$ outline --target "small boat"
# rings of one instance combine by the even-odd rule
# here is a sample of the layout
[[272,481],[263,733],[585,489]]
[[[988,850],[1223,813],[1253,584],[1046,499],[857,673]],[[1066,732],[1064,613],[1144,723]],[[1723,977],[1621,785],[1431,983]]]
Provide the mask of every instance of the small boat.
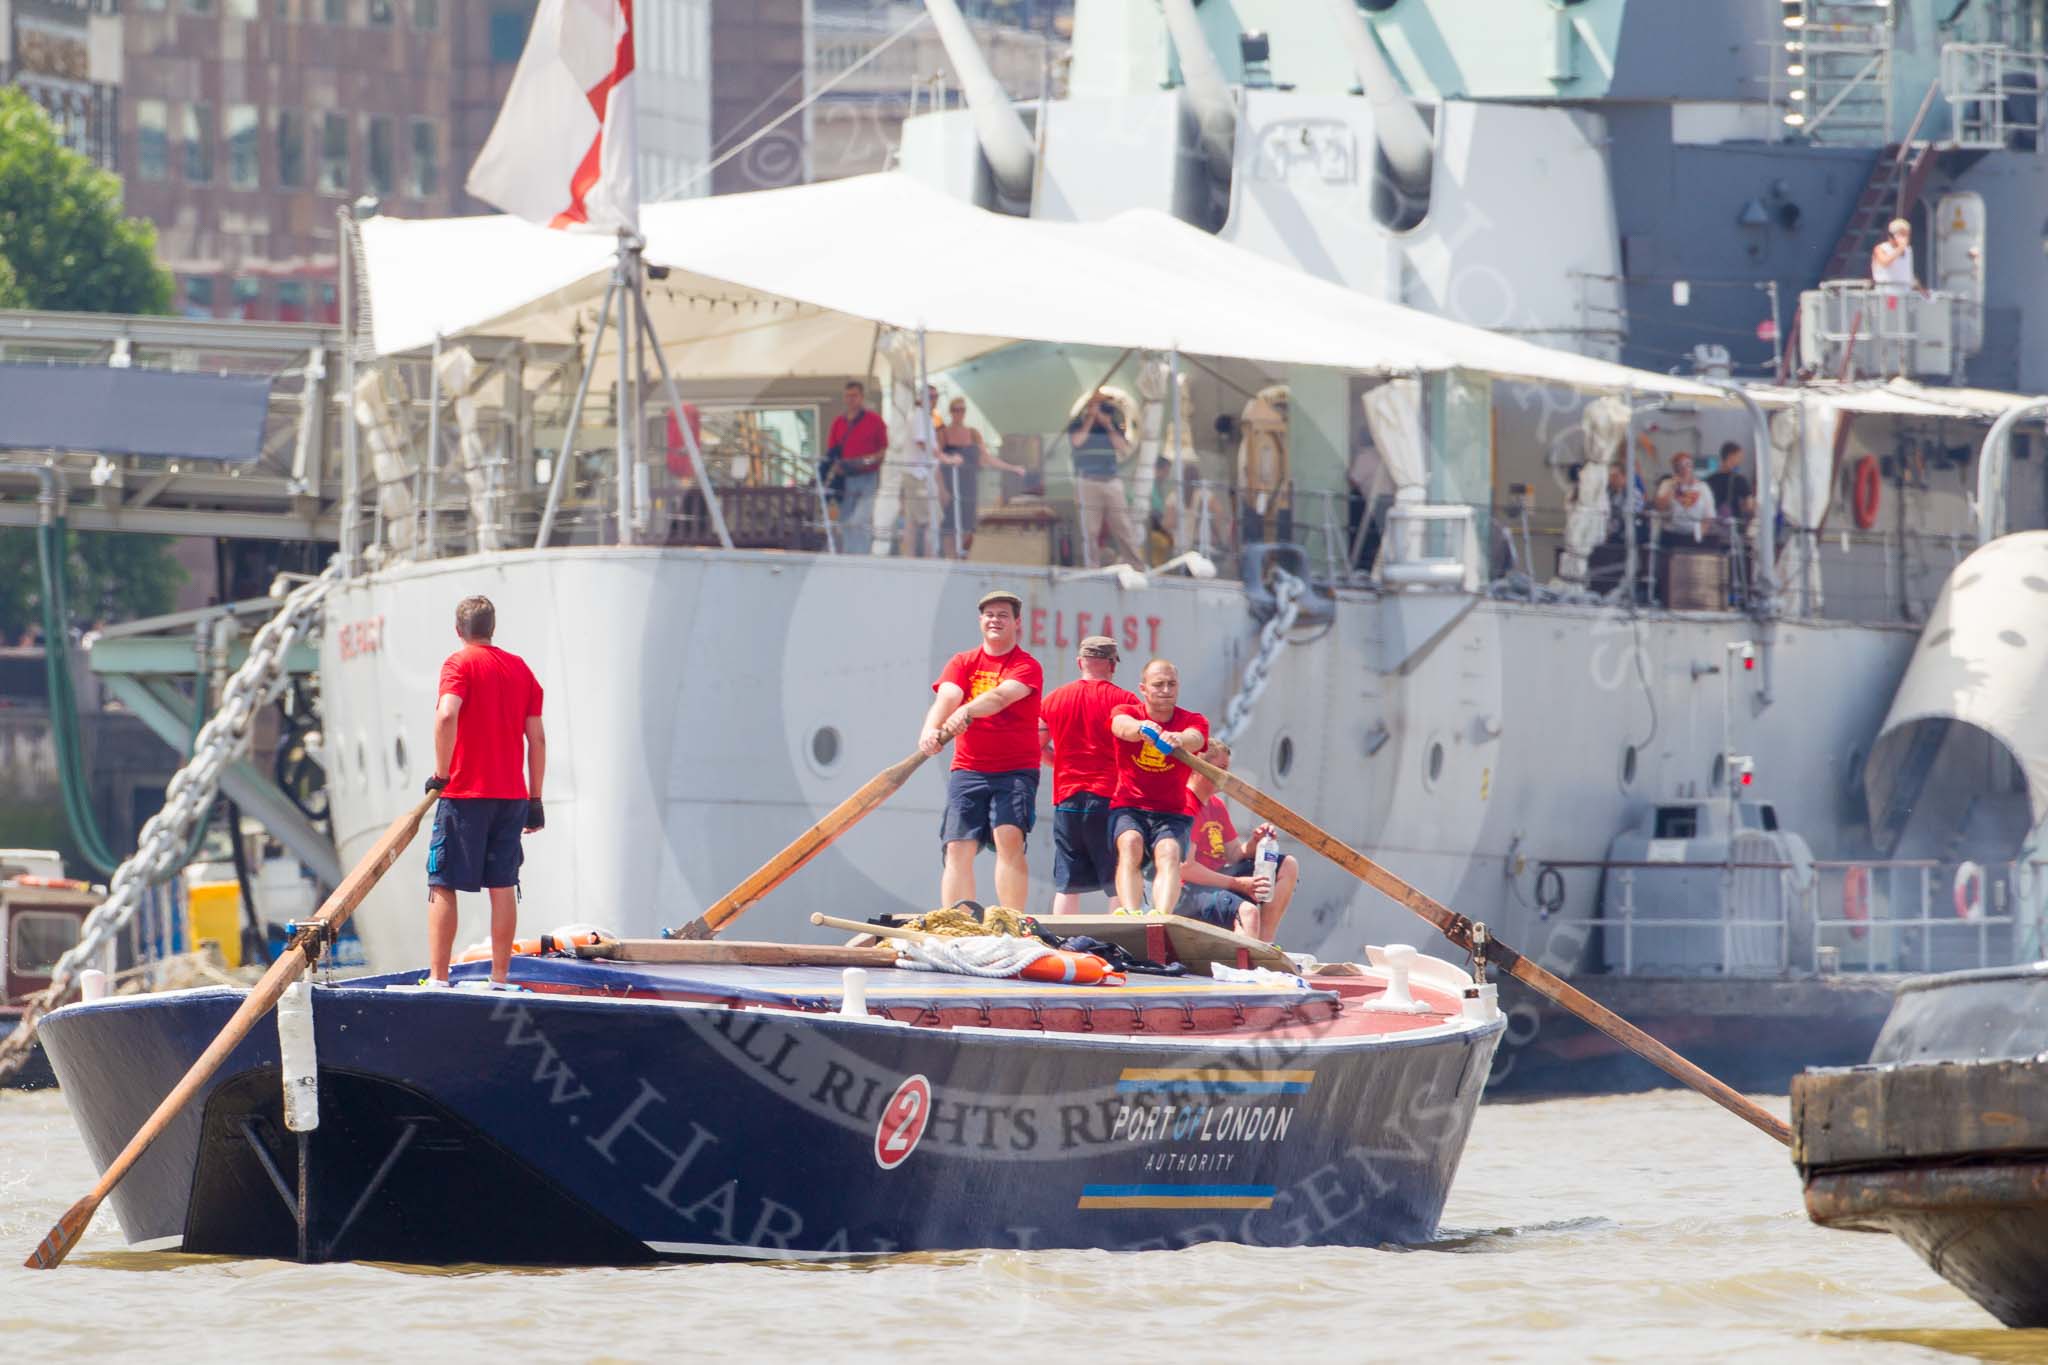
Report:
[[1792,1083],[1793,1155],[1804,1179],[1806,1209],[1814,1222],[1829,1227],[1893,1232],[1936,1270],[2009,1327],[2048,1327],[2048,962],[1914,978],[1901,985],[1867,1066],[1809,1070]]
[[[1406,946],[1372,950],[1365,964],[1301,965],[1266,945],[1186,918],[1064,918],[1058,924],[1185,975],[1129,973],[1096,986],[909,968],[891,947],[611,939],[514,959],[511,987],[489,987],[486,963],[457,965],[455,990],[421,986],[418,972],[291,988],[275,1018],[252,1030],[110,1196],[131,1246],[236,1255],[429,1263],[624,1264],[689,1257],[806,1260],[973,1248],[1168,1248],[1210,1240],[1271,1245],[1408,1245],[1432,1239],[1504,1022],[1491,985]],[[207,988],[69,1004],[43,1020],[43,1038],[89,1151],[103,1172],[246,997],[239,990]]]
[[[103,897],[89,883],[66,878],[60,854],[50,850],[0,849],[0,1039],[11,1035],[19,1025],[25,1000],[48,987],[56,960],[78,943],[85,918]],[[26,1089],[45,1088],[57,1083],[41,1048],[33,1046],[21,1067],[0,1080],[0,1085]]]

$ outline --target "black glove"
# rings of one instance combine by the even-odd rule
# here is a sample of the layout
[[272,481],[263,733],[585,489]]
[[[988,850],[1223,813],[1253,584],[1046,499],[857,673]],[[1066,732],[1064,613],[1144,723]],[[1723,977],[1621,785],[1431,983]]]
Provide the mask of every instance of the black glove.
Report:
[[430,776],[424,781],[423,794],[432,794],[444,790],[451,779],[447,776]]
[[523,828],[526,833],[536,832],[544,828],[545,820],[542,801],[538,798],[529,798],[525,823]]

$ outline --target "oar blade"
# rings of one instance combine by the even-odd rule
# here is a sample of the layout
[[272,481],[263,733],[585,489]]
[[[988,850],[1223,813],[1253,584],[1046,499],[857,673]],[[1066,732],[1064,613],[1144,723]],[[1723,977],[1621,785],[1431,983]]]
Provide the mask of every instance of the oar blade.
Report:
[[101,1196],[96,1192],[79,1199],[53,1226],[23,1264],[29,1269],[54,1269],[62,1263],[81,1238],[101,1200]]

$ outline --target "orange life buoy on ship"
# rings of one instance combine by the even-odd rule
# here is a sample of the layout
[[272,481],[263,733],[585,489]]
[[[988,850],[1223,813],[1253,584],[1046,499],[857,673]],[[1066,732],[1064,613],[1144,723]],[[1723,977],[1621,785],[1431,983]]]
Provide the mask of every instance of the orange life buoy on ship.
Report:
[[1875,456],[1866,454],[1857,460],[1853,468],[1853,513],[1857,529],[1868,530],[1876,526],[1881,504],[1881,474],[1878,461]]
[[1959,919],[1976,919],[1982,917],[1984,910],[1985,877],[1983,868],[1976,862],[1967,860],[1958,865],[1953,886],[1953,900],[1955,913]]
[[1850,934],[1857,939],[1862,939],[1868,935],[1870,875],[1868,867],[1857,865],[1845,870],[1843,888],[1843,916],[1850,921]]
[[1025,966],[1018,974],[1022,979],[1060,984],[1120,984],[1121,976],[1112,971],[1103,959],[1092,954],[1059,950],[1049,953]]

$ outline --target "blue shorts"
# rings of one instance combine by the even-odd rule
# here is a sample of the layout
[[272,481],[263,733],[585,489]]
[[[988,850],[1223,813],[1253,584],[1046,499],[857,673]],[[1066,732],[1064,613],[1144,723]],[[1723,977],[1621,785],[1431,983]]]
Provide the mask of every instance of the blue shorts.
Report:
[[1239,910],[1246,900],[1228,888],[1208,886],[1184,886],[1174,914],[1191,918],[1228,930],[1236,929]]
[[1064,893],[1080,893],[1113,887],[1118,857],[1110,833],[1109,798],[1081,791],[1054,808],[1054,890]]
[[523,858],[521,835],[528,808],[526,799],[468,798],[442,798],[437,804],[427,859],[428,885],[463,892],[517,886]]
[[993,848],[993,829],[1003,825],[1015,826],[1027,835],[1035,823],[1035,804],[1040,772],[1036,769],[991,773],[956,768],[949,775],[947,801],[939,835],[942,843],[976,841],[984,848]]
[[1171,814],[1124,807],[1111,810],[1110,832],[1113,844],[1119,842],[1126,831],[1137,831],[1143,836],[1145,853],[1149,857],[1162,839],[1176,840],[1184,856],[1189,849],[1193,818],[1191,814]]

